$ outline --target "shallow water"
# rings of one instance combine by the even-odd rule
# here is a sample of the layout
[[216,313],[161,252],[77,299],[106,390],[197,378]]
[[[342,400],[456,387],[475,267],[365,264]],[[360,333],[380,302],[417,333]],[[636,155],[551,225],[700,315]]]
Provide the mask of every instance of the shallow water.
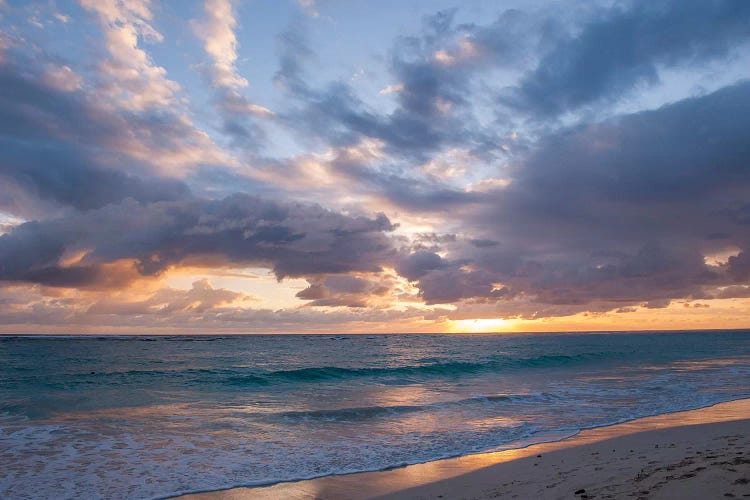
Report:
[[583,429],[750,396],[750,332],[681,332],[624,334],[308,336],[167,337],[67,338],[0,337],[0,498],[146,498],[241,485],[261,484],[339,473],[379,469],[475,452],[501,449],[565,437]]

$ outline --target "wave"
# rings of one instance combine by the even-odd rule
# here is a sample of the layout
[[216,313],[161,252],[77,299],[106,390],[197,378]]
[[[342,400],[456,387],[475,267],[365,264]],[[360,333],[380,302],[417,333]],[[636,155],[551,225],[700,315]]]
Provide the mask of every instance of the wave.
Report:
[[622,357],[622,353],[610,352],[597,352],[572,355],[547,355],[525,358],[514,358],[506,356],[493,356],[477,362],[455,361],[408,365],[353,368],[334,366],[325,366],[263,371],[248,367],[206,368],[192,368],[165,370],[154,369],[111,371],[95,371],[61,375],[52,380],[43,377],[18,375],[5,380],[11,382],[29,382],[41,384],[53,388],[67,388],[80,385],[94,385],[99,382],[111,384],[151,383],[158,379],[166,382],[173,381],[182,384],[209,385],[223,385],[237,388],[285,383],[304,383],[331,382],[361,378],[420,380],[437,376],[454,377],[484,373],[491,373],[528,368],[545,369]]
[[[547,355],[529,358],[491,358],[483,362],[437,362],[425,364],[384,367],[352,368],[333,366],[309,367],[265,372],[249,371],[236,373],[224,380],[228,385],[241,386],[266,385],[273,383],[288,382],[310,383],[360,378],[420,378],[436,376],[456,377],[471,374],[496,372],[508,369],[535,368],[548,368],[615,357],[614,353],[588,353],[575,355]],[[206,380],[206,382],[217,382],[217,380]]]
[[268,372],[262,376],[271,379],[281,379],[301,382],[359,377],[390,377],[431,375],[458,376],[468,374],[499,371],[505,369],[524,368],[528,367],[539,368],[549,368],[583,362],[588,362],[606,358],[619,357],[616,353],[586,353],[574,355],[546,355],[528,358],[494,357],[482,362],[437,362],[426,364],[397,366],[393,367],[349,368],[330,366],[305,368]]
[[320,410],[289,411],[276,414],[266,415],[276,419],[281,419],[293,423],[301,423],[311,421],[337,421],[341,420],[350,421],[367,420],[373,418],[420,412],[427,410],[428,406],[410,405],[377,406],[371,406]]
[[274,419],[281,419],[288,423],[306,423],[312,421],[356,421],[430,411],[475,405],[487,405],[526,401],[532,399],[554,399],[555,395],[548,393],[537,393],[535,394],[496,395],[483,395],[457,400],[432,403],[421,405],[403,405],[351,407],[333,409],[292,411],[270,414],[262,414],[263,417]]

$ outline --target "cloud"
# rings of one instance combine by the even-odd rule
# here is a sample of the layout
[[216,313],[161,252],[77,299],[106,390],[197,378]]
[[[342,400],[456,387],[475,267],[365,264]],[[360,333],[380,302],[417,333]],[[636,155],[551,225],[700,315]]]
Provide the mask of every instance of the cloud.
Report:
[[491,139],[472,130],[473,117],[458,107],[452,112],[453,106],[465,101],[451,81],[465,81],[460,72],[445,68],[431,59],[428,49],[421,49],[417,62],[406,61],[400,54],[407,48],[397,48],[392,63],[394,75],[401,83],[397,94],[398,108],[388,115],[382,115],[362,101],[346,81],[334,81],[318,89],[310,85],[306,73],[306,63],[314,57],[307,41],[305,27],[296,25],[281,36],[281,53],[280,66],[274,81],[300,102],[300,108],[282,114],[283,121],[308,139],[315,138],[336,146],[350,146],[367,139],[382,141],[387,151],[400,159],[425,161],[429,153],[448,145],[474,143],[480,149]]
[[[378,307],[378,302],[383,300],[383,296],[391,294],[396,284],[392,278],[379,276],[363,277],[348,275],[333,275],[309,279],[310,286],[295,294],[298,298],[311,301],[306,304],[312,307],[337,307],[341,306],[354,308],[373,307]],[[383,305],[390,306],[390,299]]]
[[237,22],[231,0],[206,0],[204,6],[205,20],[193,23],[196,34],[204,43],[204,49],[211,59],[209,78],[215,90],[217,103],[224,120],[223,130],[234,138],[234,144],[238,146],[256,148],[262,141],[264,134],[258,126],[247,122],[244,118],[249,116],[264,119],[271,118],[275,115],[270,109],[250,101],[238,91],[250,85],[247,79],[238,74],[236,67],[238,42],[235,33]]
[[19,143],[0,137],[0,147],[5,152],[0,164],[0,176],[6,183],[0,190],[5,195],[0,203],[0,209],[13,213],[26,213],[30,207],[15,201],[19,198],[13,193],[19,190],[34,199],[83,210],[95,209],[130,198],[143,202],[184,199],[190,196],[188,188],[181,181],[153,176],[146,179],[119,170],[100,167],[95,160],[64,144],[44,145]]
[[231,0],[206,0],[204,6],[206,17],[204,22],[195,24],[196,32],[204,42],[204,49],[212,60],[211,74],[213,83],[217,86],[229,88],[240,88],[248,86],[248,81],[237,73],[235,66],[237,58],[237,41],[234,31],[237,24]]
[[60,205],[83,209],[96,208],[131,197],[141,201],[173,200],[189,194],[189,190],[181,181],[166,176],[200,164],[229,164],[229,158],[216,148],[212,141],[183,118],[170,112],[152,111],[137,112],[114,109],[107,105],[102,106],[100,96],[89,94],[78,82],[74,88],[49,80],[49,68],[66,66],[51,66],[48,61],[20,57],[0,63],[0,140],[4,153],[0,161],[2,209],[18,215],[38,216]]
[[[291,196],[304,200],[325,202],[328,206],[344,209],[377,211],[390,210],[416,214],[438,214],[474,204],[482,198],[482,193],[466,191],[457,186],[449,184],[432,174],[425,176],[421,171],[406,163],[389,157],[384,153],[382,141],[366,140],[355,145],[331,148],[319,153],[310,153],[287,159],[265,159],[257,161],[247,171],[247,176],[256,180],[256,187],[261,181],[270,194],[277,190],[279,196]],[[341,196],[342,191],[346,191],[346,196]],[[240,181],[235,180],[233,186]]]
[[[386,115],[366,104],[348,82],[337,81],[315,88],[306,77],[306,63],[314,57],[304,31],[297,26],[282,36],[281,65],[275,79],[302,105],[281,115],[288,126],[298,128],[301,136],[340,146],[373,139],[384,142],[386,152],[396,159],[422,163],[446,148],[462,148],[483,160],[494,161],[524,147],[520,142],[499,140],[498,135],[511,132],[513,123],[523,119],[520,111],[539,117],[549,117],[596,102],[616,100],[640,85],[658,81],[659,68],[688,66],[726,57],[750,35],[750,10],[729,1],[699,1],[662,3],[632,2],[609,8],[577,6],[570,19],[555,20],[557,10],[521,11],[511,9],[500,13],[494,21],[485,25],[455,23],[456,10],[442,11],[425,18],[420,34],[397,38],[388,61],[392,78],[399,83],[384,88],[381,93],[393,93],[397,107]],[[486,99],[502,104],[493,110],[498,120],[490,124],[478,118],[477,102]],[[493,83],[498,75],[507,85]]]
[[199,314],[229,306],[238,301],[256,300],[254,298],[244,294],[224,289],[215,289],[206,278],[193,283],[191,289],[186,291],[170,288],[161,288],[144,300],[125,300],[104,296],[86,308],[86,314],[99,315],[116,315],[123,316],[151,314],[166,316],[182,313]]
[[495,246],[499,245],[499,242],[494,240],[488,239],[471,239],[470,242],[473,246],[480,248],[494,247]]
[[537,148],[518,169],[510,186],[497,193],[498,200],[520,218],[515,230],[526,228],[535,232],[542,225],[563,241],[578,240],[580,244],[594,243],[597,238],[613,245],[638,237],[646,240],[677,236],[694,240],[714,240],[711,234],[722,233],[726,236],[719,244],[729,246],[734,238],[743,243],[745,229],[734,216],[736,208],[744,206],[744,192],[750,185],[746,170],[750,157],[743,133],[750,124],[746,112],[750,110],[750,82],[745,81],[704,96],[685,100],[655,110],[617,117],[604,122],[581,125],[554,133],[540,141]]
[[[127,264],[141,276],[154,276],[171,267],[187,264],[198,267],[246,267],[252,265],[272,268],[278,278],[354,272],[379,272],[382,265],[394,260],[396,251],[386,233],[394,229],[384,214],[372,219],[346,216],[316,206],[274,202],[239,194],[220,200],[190,200],[141,204],[131,201],[57,219],[21,224],[0,237],[0,279],[66,287],[101,286],[103,277],[102,266],[117,263]],[[77,253],[81,256],[73,263],[64,263],[64,256]]]
[[468,270],[461,263],[449,262],[440,268],[428,271],[420,276],[417,282],[420,296],[426,304],[445,304],[461,302],[460,300],[480,297],[485,298],[504,298],[508,296],[508,290],[495,288],[493,284],[494,274],[483,270]]
[[[4,154],[0,161],[0,177],[5,181],[0,191],[4,194],[0,209],[20,215],[37,213],[34,200],[82,209],[98,208],[110,203],[116,203],[128,197],[141,201],[172,200],[189,195],[188,188],[180,181],[151,174],[144,176],[144,172],[150,170],[141,163],[140,176],[137,162],[123,160],[128,157],[115,151],[129,152],[131,144],[122,140],[134,124],[125,122],[121,116],[103,112],[89,104],[82,93],[52,86],[19,75],[13,65],[0,65],[0,107],[0,141]],[[161,137],[162,148],[169,139],[159,127],[144,122],[139,131],[148,133],[152,141]],[[102,153],[102,148],[115,150],[108,155]]]
[[413,253],[401,261],[396,269],[400,274],[411,281],[415,281],[431,271],[443,268],[445,264],[442,258],[437,253],[422,250]]
[[139,45],[139,40],[143,38],[149,41],[160,42],[163,38],[150,24],[152,17],[149,0],[79,0],[82,7],[96,15],[103,30],[109,58],[100,64],[99,69],[105,81],[105,85],[101,90],[122,108],[134,110],[143,110],[155,107],[168,107],[176,104],[176,94],[180,89],[179,85],[168,78],[164,68],[153,63],[149,55]]
[[616,100],[639,86],[648,86],[659,82],[660,68],[702,64],[713,59],[725,57],[739,45],[750,40],[750,4],[728,0],[671,0],[667,2],[637,1],[621,3],[601,12],[573,33],[558,41],[551,50],[540,59],[536,68],[524,77],[508,99],[502,99],[516,108],[541,116],[552,116],[602,101]]
[[289,331],[330,333],[332,328],[341,328],[351,332],[393,331],[395,322],[401,331],[429,331],[447,310],[432,311],[414,307],[404,307],[400,309],[349,307],[302,307],[277,310],[256,308],[256,299],[246,294],[218,287],[206,280],[197,280],[187,289],[148,286],[144,291],[141,283],[128,288],[111,289],[105,292],[42,287],[37,285],[11,284],[0,288],[0,324],[7,330],[17,332],[120,332],[124,333],[163,332],[231,332],[288,333]]
[[[267,167],[254,165],[254,174],[265,181],[284,186],[306,183],[305,194],[310,194],[310,184],[320,191],[322,185],[335,189],[345,186],[351,197],[373,204],[380,203],[414,212],[443,211],[474,203],[481,197],[480,193],[467,191],[458,185],[459,179],[437,176],[440,166],[423,172],[414,165],[430,164],[432,156],[444,150],[464,152],[462,158],[476,158],[479,163],[489,158],[487,152],[499,148],[493,132],[478,130],[474,116],[463,108],[464,98],[451,93],[449,79],[466,79],[456,68],[444,68],[432,59],[430,49],[421,48],[417,62],[408,62],[404,41],[395,52],[391,64],[398,79],[397,107],[392,113],[383,114],[362,100],[349,82],[338,80],[319,86],[313,85],[308,73],[309,62],[315,58],[308,42],[304,23],[298,21],[280,37],[281,53],[279,69],[274,77],[277,85],[288,93],[291,108],[278,112],[279,123],[296,132],[298,138],[311,148],[320,145],[327,151],[319,155],[311,154],[290,160],[267,162]],[[431,90],[429,81],[438,82],[445,92]]]
[[[540,307],[546,304],[565,306],[568,312],[589,310],[595,304],[611,308],[642,304],[667,304],[671,299],[711,297],[717,288],[744,283],[748,280],[750,237],[745,220],[739,215],[750,191],[750,152],[744,139],[750,123],[750,82],[742,82],[705,96],[685,100],[657,109],[555,131],[540,140],[535,149],[512,172],[512,184],[489,192],[469,211],[461,214],[465,230],[482,236],[450,245],[445,256],[420,251],[402,260],[398,272],[416,283],[427,303],[473,300],[514,303],[520,297]],[[724,264],[708,266],[704,258],[730,247],[743,250]]]
[[[738,282],[747,282],[750,278],[750,252],[747,248],[735,256],[730,257],[728,261],[728,269],[731,276]],[[736,290],[734,287],[729,290]]]
[[[483,196],[479,192],[464,189],[460,182],[481,176],[480,168],[495,169],[493,163],[507,156],[510,148],[495,126],[480,123],[470,96],[476,91],[474,77],[497,67],[508,68],[519,62],[530,47],[523,40],[530,39],[535,44],[542,29],[537,21],[516,11],[503,12],[495,22],[486,26],[454,25],[455,11],[443,11],[426,18],[419,35],[397,39],[387,59],[388,67],[397,83],[383,89],[380,93],[392,93],[397,107],[386,114],[362,98],[350,81],[336,80],[320,85],[316,85],[311,63],[316,57],[308,40],[306,24],[299,20],[280,36],[280,66],[274,82],[289,95],[290,108],[277,112],[279,122],[297,133],[297,137],[310,149],[320,146],[337,156],[332,160],[316,161],[316,169],[299,168],[299,176],[286,177],[292,179],[304,179],[323,170],[326,178],[343,183],[352,194],[412,212],[439,212],[474,203]],[[459,150],[463,159],[470,159],[477,170],[472,172],[467,164],[453,170],[454,175],[440,175],[446,162],[434,163],[437,158],[448,157]],[[378,144],[378,158],[353,156],[348,153],[369,144]],[[448,65],[433,56],[439,50],[449,54],[452,62]],[[274,174],[263,172],[265,180]],[[524,38],[518,34],[531,34]]]
[[102,114],[107,114],[120,120],[116,148],[142,161],[151,163],[163,172],[178,174],[201,163],[231,164],[233,159],[221,150],[205,132],[195,127],[185,107],[185,101],[179,94],[181,87],[168,77],[165,68],[157,65],[140,45],[140,41],[161,42],[164,37],[151,26],[152,16],[150,0],[125,1],[121,0],[80,0],[81,7],[95,14],[104,34],[107,57],[98,66],[100,80],[98,86],[86,95],[88,104]]
[[83,80],[80,75],[79,75],[67,65],[51,65],[47,70],[44,76],[44,81],[47,86],[61,90],[71,92],[80,89]]
[[279,67],[274,76],[274,83],[293,95],[298,96],[304,96],[312,92],[304,78],[305,63],[313,58],[314,54],[308,41],[308,34],[307,25],[301,21],[297,20],[286,30],[278,36],[279,52]]

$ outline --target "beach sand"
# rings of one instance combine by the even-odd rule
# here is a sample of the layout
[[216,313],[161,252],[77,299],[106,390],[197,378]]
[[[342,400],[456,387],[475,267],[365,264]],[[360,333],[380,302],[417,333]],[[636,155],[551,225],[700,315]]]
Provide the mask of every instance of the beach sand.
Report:
[[312,498],[467,499],[503,498],[532,499],[701,499],[750,498],[750,400],[740,400],[702,409],[640,419],[617,425],[583,431],[574,437],[557,442],[535,445],[522,449],[473,455],[431,462],[385,471],[335,476],[257,488],[241,488],[183,496],[182,500],[308,499]]

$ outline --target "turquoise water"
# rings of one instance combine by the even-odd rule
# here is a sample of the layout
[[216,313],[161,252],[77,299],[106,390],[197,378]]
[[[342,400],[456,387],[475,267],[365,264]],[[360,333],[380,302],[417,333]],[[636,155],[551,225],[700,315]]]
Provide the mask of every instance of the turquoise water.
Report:
[[490,335],[267,336],[119,337],[0,337],[0,498],[157,498],[184,492],[268,483],[340,473],[380,469],[463,454],[508,448],[570,436],[583,429],[750,396],[750,332],[681,332],[673,333]]

